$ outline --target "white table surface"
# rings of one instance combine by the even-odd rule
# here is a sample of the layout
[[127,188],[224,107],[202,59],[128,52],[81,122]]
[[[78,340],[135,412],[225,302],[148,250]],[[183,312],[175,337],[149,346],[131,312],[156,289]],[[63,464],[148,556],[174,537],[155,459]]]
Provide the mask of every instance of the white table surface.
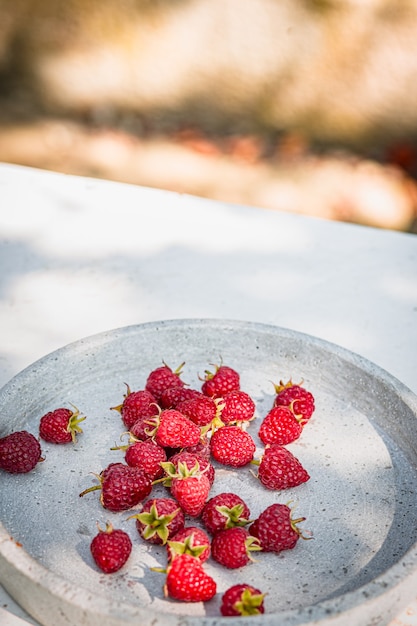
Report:
[[[417,236],[333,222],[275,211],[225,204],[169,192],[47,172],[0,163],[0,386],[33,361],[68,343],[105,330],[154,320],[184,318],[224,318],[268,323],[307,333],[340,345],[380,365],[417,394]],[[36,624],[0,587],[0,626]],[[391,625],[417,626],[417,593],[415,601]]]

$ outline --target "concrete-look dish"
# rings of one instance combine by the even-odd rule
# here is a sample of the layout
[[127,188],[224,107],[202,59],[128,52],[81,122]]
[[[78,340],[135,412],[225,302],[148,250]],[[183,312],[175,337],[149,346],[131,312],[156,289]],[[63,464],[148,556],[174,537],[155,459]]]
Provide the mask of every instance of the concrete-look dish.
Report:
[[[0,392],[0,436],[25,428],[37,435],[40,416],[53,408],[75,404],[86,417],[76,443],[61,447],[41,442],[44,460],[28,475],[1,474],[0,581],[15,600],[44,626],[127,626],[231,626],[248,622],[253,626],[386,624],[414,597],[417,586],[417,397],[399,381],[374,364],[334,344],[287,329],[251,322],[208,319],[183,319],[148,323],[109,331],[78,341],[42,358],[12,379]],[[288,446],[312,476],[308,482],[282,493],[265,489],[256,478],[256,465],[235,470],[218,466],[211,496],[221,491],[235,491],[247,500],[253,520],[269,503],[291,501],[298,517],[305,517],[304,534],[312,533],[312,540],[300,540],[294,549],[279,554],[257,553],[254,562],[237,570],[227,570],[209,560],[205,568],[217,581],[218,594],[206,605],[176,602],[163,597],[164,574],[152,569],[166,566],[166,548],[153,546],[140,539],[130,512],[115,514],[103,509],[96,491],[79,498],[79,494],[96,481],[95,476],[111,461],[123,461],[123,452],[110,449],[119,443],[124,430],[119,414],[110,408],[122,402],[126,382],[133,391],[144,387],[148,372],[165,362],[174,369],[184,361],[182,379],[192,387],[199,388],[204,371],[221,360],[241,372],[241,387],[256,400],[256,418],[248,427],[257,445],[256,459],[261,457],[263,447],[256,434],[261,420],[273,403],[274,385],[281,380],[303,381],[316,398],[316,411],[298,441]],[[126,566],[114,575],[100,574],[93,562],[88,548],[99,523],[108,521],[130,532],[134,549]],[[221,595],[229,586],[239,582],[248,582],[265,592],[265,614],[246,618],[222,618],[219,610]],[[164,493],[165,488],[157,485],[154,493]]]

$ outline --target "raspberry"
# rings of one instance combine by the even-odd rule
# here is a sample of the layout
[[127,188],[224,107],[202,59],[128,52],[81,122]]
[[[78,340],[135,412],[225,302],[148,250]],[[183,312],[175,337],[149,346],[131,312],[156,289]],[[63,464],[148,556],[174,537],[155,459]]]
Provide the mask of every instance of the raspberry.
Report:
[[145,389],[152,394],[158,403],[159,402],[164,391],[171,387],[183,387],[185,384],[180,377],[184,362],[174,371],[168,366],[164,362],[163,366],[157,368],[149,373],[145,386]]
[[25,430],[20,431],[16,431],[6,436],[0,438],[0,469],[10,473],[28,473],[36,466],[38,462],[43,461],[41,457],[41,447],[38,440],[32,434]]
[[154,498],[144,503],[142,511],[132,517],[136,518],[136,527],[142,538],[151,543],[165,545],[169,539],[184,527],[185,521],[184,514],[177,502],[169,498]]
[[158,414],[158,408],[155,397],[148,390],[140,390],[132,392],[127,384],[127,390],[122,404],[111,408],[111,409],[119,412],[121,416],[123,423],[126,427],[129,430],[136,421],[141,418],[149,418]]
[[250,535],[248,531],[242,527],[233,527],[218,532],[213,536],[211,547],[213,559],[225,567],[232,569],[243,567],[252,560],[250,553],[261,549],[258,539]]
[[248,421],[253,419],[255,411],[255,403],[249,394],[241,390],[235,390],[226,394],[222,399],[223,406],[221,412],[221,420],[226,424]]
[[232,391],[240,389],[240,376],[238,372],[229,366],[223,365],[214,365],[215,369],[214,373],[207,370],[205,372],[205,377],[201,389],[204,394],[210,397],[222,397]]
[[275,503],[267,507],[252,524],[249,529],[250,534],[258,538],[263,551],[272,552],[279,552],[289,549],[293,549],[299,540],[300,536],[304,538],[300,530],[298,529],[297,524],[305,520],[304,516],[295,520],[291,518],[291,510],[287,505]]
[[211,453],[214,459],[221,464],[236,467],[240,467],[246,465],[252,461],[256,448],[256,446],[250,434],[243,430],[237,426],[232,425],[222,427],[213,433],[210,442]]
[[106,529],[104,530],[98,527],[99,532],[92,540],[90,546],[90,550],[93,558],[96,564],[101,571],[107,574],[113,573],[121,569],[127,561],[131,553],[132,547],[132,543],[130,537],[125,531],[118,529],[114,529],[111,524],[106,524]]
[[258,477],[261,483],[267,488],[273,490],[280,490],[295,487],[309,480],[310,476],[296,457],[286,448],[278,444],[272,444],[266,448],[259,464],[258,473]]
[[276,443],[282,445],[286,445],[298,439],[302,432],[303,428],[292,412],[288,407],[277,405],[269,411],[262,421],[258,433],[259,437],[264,444]]
[[206,573],[201,562],[197,558],[187,554],[182,554],[173,559],[167,569],[166,582],[164,587],[165,595],[177,600],[187,602],[204,602],[210,600],[215,596],[217,589],[216,583],[213,578]]
[[221,614],[224,616],[247,616],[260,614],[264,614],[264,600],[265,594],[249,584],[242,583],[234,585],[226,590],[223,594],[220,609]]
[[220,530],[237,526],[244,526],[249,523],[250,513],[249,508],[242,498],[236,494],[229,492],[222,492],[208,500],[202,511],[201,518],[202,522],[209,532],[213,535]]
[[98,477],[100,484],[92,486],[79,494],[82,497],[92,491],[101,489],[100,500],[103,507],[114,512],[128,510],[136,505],[147,497],[152,489],[152,482],[150,478],[141,468],[133,467],[120,463],[113,463],[108,466]]
[[167,548],[167,552],[168,560],[171,561],[180,554],[189,554],[199,559],[201,563],[206,562],[211,553],[210,540],[204,530],[194,526],[188,526],[181,529],[168,541]]
[[298,421],[303,425],[310,419],[315,409],[315,403],[313,394],[300,385],[302,384],[296,385],[290,381],[285,384],[281,381],[279,385],[274,385],[277,394],[274,401],[274,406],[287,406],[292,410]]
[[65,408],[59,408],[47,413],[41,417],[39,425],[39,435],[46,442],[58,444],[76,443],[76,433],[82,433],[79,423],[85,419],[85,416],[80,416],[80,412],[74,407],[75,411]]

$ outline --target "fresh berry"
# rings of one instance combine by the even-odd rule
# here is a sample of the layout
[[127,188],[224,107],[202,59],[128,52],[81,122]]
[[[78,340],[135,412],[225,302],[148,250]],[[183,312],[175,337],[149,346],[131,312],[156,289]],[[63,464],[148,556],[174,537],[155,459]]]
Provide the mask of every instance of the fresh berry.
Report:
[[251,553],[253,551],[261,550],[260,544],[258,539],[250,534],[246,528],[236,526],[218,532],[213,536],[211,546],[211,551],[213,559],[225,567],[232,569],[240,568],[248,564],[252,560]]
[[179,462],[185,464],[189,470],[194,470],[195,473],[204,473],[208,478],[211,486],[213,484],[215,477],[215,469],[210,460],[198,453],[189,452],[188,449],[182,451],[175,454],[170,458],[169,462],[174,465],[176,471],[178,468]]
[[221,419],[223,423],[228,424],[249,421],[253,419],[255,412],[256,406],[254,401],[249,394],[241,390],[235,390],[226,394],[222,399]]
[[188,554],[184,554],[176,556],[169,565],[167,569],[166,581],[164,587],[165,595],[174,599],[185,602],[204,602],[208,601],[214,597],[217,590],[217,586],[215,580],[205,571],[201,562],[196,558]]
[[222,397],[232,391],[240,389],[240,376],[238,372],[229,366],[223,365],[214,365],[216,371],[212,372],[208,370],[205,371],[205,377],[201,389],[204,394],[210,397]]
[[137,419],[131,426],[129,430],[130,435],[135,439],[145,441],[153,438],[157,428],[158,422],[158,416],[148,417],[144,416]]
[[219,531],[237,526],[246,526],[249,522],[250,512],[249,508],[242,498],[236,494],[231,492],[223,492],[214,496],[206,502],[201,514],[201,521],[209,532],[213,535]]
[[46,442],[58,444],[75,443],[77,433],[82,433],[82,429],[79,425],[85,418],[85,416],[80,416],[80,412],[74,407],[74,411],[67,408],[59,408],[47,413],[41,417],[39,425],[39,435]]
[[148,391],[153,395],[158,403],[159,403],[162,393],[168,388],[173,387],[184,386],[185,384],[180,377],[184,363],[182,363],[174,372],[169,366],[164,363],[163,366],[157,368],[150,372],[146,381],[145,388]]
[[220,420],[220,416],[222,408],[218,400],[204,395],[205,394],[201,394],[190,399],[181,402],[177,405],[177,409],[180,411],[200,427],[206,426]]
[[221,464],[236,467],[240,467],[245,465],[252,461],[256,448],[255,442],[249,433],[239,427],[234,425],[221,427],[214,432],[210,440],[210,445],[211,453],[214,459]]
[[150,439],[148,440],[141,441],[136,441],[127,447],[125,454],[125,460],[128,465],[142,468],[149,476],[153,480],[160,478],[163,474],[163,469],[161,464],[167,460],[167,456],[165,450],[160,446]]
[[135,467],[131,467],[122,463],[111,463],[98,477],[99,481],[99,485],[95,485],[85,490],[79,494],[81,497],[92,491],[101,490],[100,501],[104,508],[114,512],[128,510],[132,508],[145,499],[150,493],[152,489],[152,480],[141,468]]
[[264,613],[264,601],[265,595],[259,590],[249,584],[241,583],[232,586],[225,591],[222,597],[220,611],[223,616],[250,616]]
[[155,397],[146,389],[132,392],[127,384],[127,390],[122,404],[111,408],[111,409],[119,412],[121,416],[123,423],[129,431],[131,427],[138,419],[152,417],[158,413],[158,407]]
[[273,490],[280,490],[295,487],[309,480],[310,476],[301,463],[287,448],[278,444],[272,444],[266,447],[258,467],[258,477],[261,483],[267,488]]
[[293,384],[291,380],[285,384],[281,381],[279,385],[274,385],[276,393],[277,394],[274,400],[274,406],[285,406],[290,407],[297,419],[303,426],[310,419],[315,409],[315,402],[313,394],[307,390],[300,384],[299,385]]
[[38,462],[42,461],[41,454],[41,447],[39,442],[34,435],[25,430],[20,431],[16,431],[10,434],[0,438],[0,469],[10,473],[28,473],[36,466]]
[[252,524],[249,529],[250,534],[258,538],[263,551],[270,552],[281,552],[281,551],[294,548],[302,533],[296,525],[305,520],[304,516],[295,520],[291,518],[291,510],[288,505],[275,503],[267,507]]
[[209,557],[211,552],[210,539],[205,531],[195,526],[186,526],[179,531],[167,542],[167,555],[169,561],[181,554],[189,554],[194,557],[199,559],[201,563],[205,562]]
[[178,469],[171,477],[171,487],[170,485],[171,494],[176,500],[185,513],[193,517],[199,516],[207,500],[211,485],[207,476],[199,470],[189,470],[187,466],[180,462],[178,465]]
[[114,529],[111,524],[106,524],[106,529],[104,530],[98,527],[99,533],[91,540],[90,548],[92,556],[96,564],[101,571],[107,574],[113,573],[121,569],[127,561],[131,553],[132,547],[132,543],[128,534],[124,531],[120,529]]
[[136,520],[136,527],[138,532],[142,538],[151,543],[165,545],[169,539],[184,527],[185,521],[184,513],[176,501],[169,498],[155,498],[145,502],[141,512],[133,516]]
[[285,406],[277,406],[271,409],[263,419],[258,432],[259,437],[264,444],[276,443],[282,445],[286,445],[298,439],[302,433],[303,427],[289,408]]
[[200,391],[179,385],[174,387],[169,387],[162,392],[160,398],[159,403],[160,407],[164,409],[173,408],[177,408],[179,403],[193,398],[202,395]]
[[187,417],[175,409],[166,409],[161,411],[158,420],[158,424],[155,433],[155,440],[161,447],[176,448],[180,448],[197,444],[200,440],[201,434],[200,428]]

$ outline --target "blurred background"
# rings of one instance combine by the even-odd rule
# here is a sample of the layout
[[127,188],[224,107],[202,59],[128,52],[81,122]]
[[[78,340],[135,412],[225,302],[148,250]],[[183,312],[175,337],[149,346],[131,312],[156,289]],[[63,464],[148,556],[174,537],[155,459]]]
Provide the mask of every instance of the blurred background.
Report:
[[234,203],[282,210],[417,234],[417,0],[0,0],[0,161],[172,190]]

